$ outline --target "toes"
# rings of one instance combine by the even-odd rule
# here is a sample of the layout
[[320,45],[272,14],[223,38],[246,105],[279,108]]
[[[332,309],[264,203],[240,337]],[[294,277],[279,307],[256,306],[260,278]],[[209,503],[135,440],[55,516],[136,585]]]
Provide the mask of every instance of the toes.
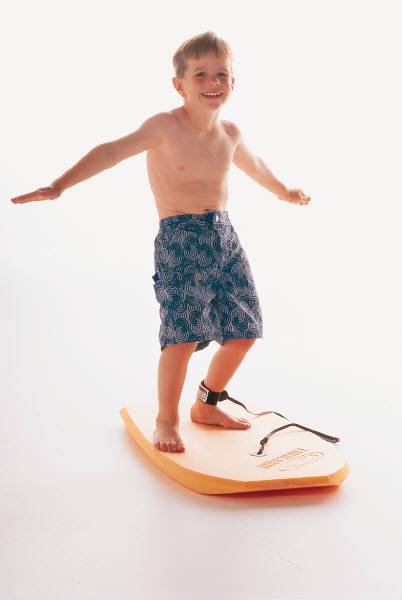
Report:
[[163,452],[184,452],[185,449],[183,441],[180,439],[176,440],[174,439],[166,440],[154,441],[154,445],[157,450],[161,450]]
[[239,420],[230,420],[232,421],[225,422],[223,425],[225,428],[238,429],[247,429],[251,426]]
[[246,420],[242,418],[236,418],[230,422],[232,423],[228,425],[238,429],[247,429],[251,426],[249,422]]
[[242,419],[237,419],[236,422],[237,428],[242,429],[247,429],[250,427],[250,423]]
[[185,449],[184,445],[182,441],[170,440],[165,440],[160,442],[156,445],[157,449],[160,449],[161,451],[174,452],[183,452]]
[[172,442],[173,450],[177,452],[183,452],[185,449],[184,444],[180,439],[178,442],[174,441]]

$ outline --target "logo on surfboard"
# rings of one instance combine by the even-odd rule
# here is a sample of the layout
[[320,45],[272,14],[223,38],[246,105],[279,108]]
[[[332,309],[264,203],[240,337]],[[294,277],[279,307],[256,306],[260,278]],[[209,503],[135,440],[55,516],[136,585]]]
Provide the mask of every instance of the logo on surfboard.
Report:
[[300,448],[296,448],[287,453],[263,462],[256,467],[267,469],[277,467],[279,471],[284,471],[288,470],[301,469],[324,457],[324,452],[318,451],[314,451]]

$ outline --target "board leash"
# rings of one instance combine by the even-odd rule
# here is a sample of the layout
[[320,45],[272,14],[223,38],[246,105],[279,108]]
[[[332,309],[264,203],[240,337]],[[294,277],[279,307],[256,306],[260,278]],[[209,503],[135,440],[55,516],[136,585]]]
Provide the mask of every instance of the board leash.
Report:
[[[220,392],[215,392],[209,389],[202,379],[197,392],[197,398],[207,404],[214,405],[221,401],[228,400],[243,407],[248,412],[256,416],[260,416],[268,414],[275,414],[289,421],[289,419],[280,413],[273,411],[265,411],[257,413],[251,411],[241,402],[229,396],[228,392],[224,390]],[[294,422],[289,422],[289,423],[273,430],[267,434],[264,438],[260,440],[260,449],[252,455],[259,456],[263,454],[265,445],[266,445],[271,437],[277,432],[285,429],[289,427],[294,426],[310,432],[320,437],[326,441],[333,443],[339,442],[341,438],[324,433]]]

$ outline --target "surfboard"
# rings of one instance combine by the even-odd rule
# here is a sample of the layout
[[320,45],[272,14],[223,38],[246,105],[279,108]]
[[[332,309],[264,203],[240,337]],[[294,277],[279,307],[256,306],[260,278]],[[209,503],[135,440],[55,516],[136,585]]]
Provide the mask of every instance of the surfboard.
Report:
[[185,446],[185,452],[159,451],[153,444],[157,406],[142,401],[120,408],[120,414],[128,430],[138,445],[159,469],[169,477],[188,489],[204,494],[233,494],[237,493],[323,486],[339,486],[349,473],[350,468],[336,444],[340,438],[320,432],[300,423],[296,423],[275,411],[248,414],[244,412],[245,405],[225,394],[230,401],[221,406],[223,410],[234,417],[246,417],[251,424],[250,428],[242,430],[193,422],[190,418],[190,409],[194,401],[180,400],[179,411],[180,421],[179,430]]

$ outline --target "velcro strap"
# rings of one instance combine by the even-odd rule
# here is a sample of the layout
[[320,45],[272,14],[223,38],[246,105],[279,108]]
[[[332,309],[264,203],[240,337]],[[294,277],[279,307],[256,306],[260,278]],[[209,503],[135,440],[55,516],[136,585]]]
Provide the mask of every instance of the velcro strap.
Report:
[[203,379],[199,387],[197,393],[197,398],[203,402],[212,405],[216,405],[222,392],[215,392],[208,389],[205,385]]

